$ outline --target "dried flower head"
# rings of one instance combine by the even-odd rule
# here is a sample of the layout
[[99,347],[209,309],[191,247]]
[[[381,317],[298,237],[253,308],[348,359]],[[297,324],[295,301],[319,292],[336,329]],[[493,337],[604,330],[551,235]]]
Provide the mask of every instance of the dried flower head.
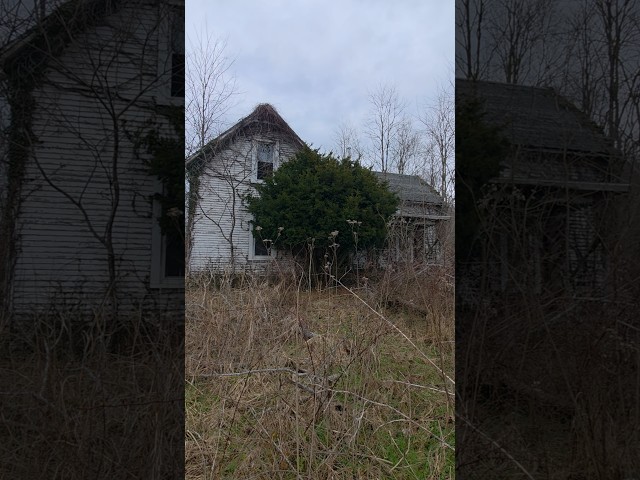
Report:
[[261,232],[262,228],[261,226],[257,226],[256,225],[255,230],[259,232],[260,230]]
[[331,232],[331,236],[334,237],[336,237],[338,235],[339,231],[335,230]]

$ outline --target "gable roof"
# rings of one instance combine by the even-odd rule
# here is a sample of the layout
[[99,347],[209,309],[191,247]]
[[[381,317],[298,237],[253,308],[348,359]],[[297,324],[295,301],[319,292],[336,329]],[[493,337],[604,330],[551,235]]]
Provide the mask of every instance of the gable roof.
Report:
[[279,132],[290,138],[301,147],[306,145],[281,116],[273,106],[267,103],[263,103],[257,105],[251,114],[241,119],[234,125],[212,140],[185,161],[187,168],[191,168],[195,165],[201,163],[196,160],[202,158],[203,154],[208,153],[213,157],[218,152],[222,150],[240,136],[244,134],[248,134],[253,132],[258,133],[262,128],[266,126],[270,132]]
[[385,172],[372,172],[381,180],[387,182],[389,190],[397,195],[403,204],[412,203],[417,203],[421,204],[428,203],[438,205],[442,205],[443,201],[442,197],[433,187],[416,175],[407,175]]
[[503,134],[514,145],[539,149],[563,150],[586,153],[610,155],[615,154],[612,143],[588,116],[575,107],[571,102],[559,95],[551,88],[544,88],[484,81],[473,81],[457,78],[456,83],[456,98],[476,98],[482,101],[487,121],[503,128]]
[[29,68],[45,63],[49,57],[57,55],[72,41],[75,34],[79,33],[96,24],[107,15],[116,11],[122,6],[122,0],[68,0],[57,7],[38,23],[21,34],[12,41],[0,48],[0,73],[6,74],[10,69],[23,65]]

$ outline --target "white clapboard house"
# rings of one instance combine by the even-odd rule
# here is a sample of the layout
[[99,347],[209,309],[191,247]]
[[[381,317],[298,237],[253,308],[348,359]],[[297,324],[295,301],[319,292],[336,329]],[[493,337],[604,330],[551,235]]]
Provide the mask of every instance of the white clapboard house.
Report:
[[[184,300],[184,278],[182,201],[173,210],[167,203],[169,187],[184,181],[180,178],[163,177],[171,168],[155,165],[151,138],[173,145],[179,153],[183,147],[182,125],[184,114],[184,3],[165,0],[73,0],[64,2],[0,48],[0,89],[10,115],[3,139],[3,179],[0,198],[0,301],[4,312],[18,315],[57,311],[100,312],[178,311]],[[178,173],[182,167],[181,155],[176,155]]]
[[[252,231],[252,218],[245,208],[243,197],[282,163],[292,158],[305,144],[271,105],[261,104],[249,115],[224,132],[187,160],[186,164],[190,195],[187,224],[188,262],[190,271],[238,272],[259,270],[270,261],[283,255],[275,249],[267,250],[260,238],[254,238]],[[398,242],[397,247],[410,246],[410,260],[435,260],[440,252],[435,234],[437,222],[450,218],[441,214],[443,200],[433,188],[417,177],[405,175],[378,173],[380,180],[388,183],[390,189],[399,195],[401,202],[394,224],[403,222],[405,232],[410,231],[418,240]],[[398,258],[394,242],[394,261]]]
[[283,162],[294,157],[305,144],[270,104],[260,104],[246,117],[224,132],[187,160],[186,165],[189,184],[189,199],[187,225],[187,254],[190,272],[203,270],[224,271],[252,270],[259,268],[279,253],[275,250],[267,251],[261,239],[255,239],[251,232],[251,217],[243,203],[243,197],[253,191],[253,185],[260,182]]

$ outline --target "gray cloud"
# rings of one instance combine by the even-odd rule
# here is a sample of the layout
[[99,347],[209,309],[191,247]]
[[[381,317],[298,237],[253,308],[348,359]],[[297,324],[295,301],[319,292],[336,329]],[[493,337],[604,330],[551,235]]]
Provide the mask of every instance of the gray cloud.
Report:
[[400,95],[411,108],[435,98],[439,86],[453,78],[454,50],[454,2],[411,0],[399,2],[353,0],[329,3],[317,0],[287,1],[279,0],[266,2],[255,0],[211,2],[207,0],[188,0],[187,5],[187,34],[206,28],[213,36],[227,39],[228,53],[235,58],[234,70],[242,95],[228,120],[232,122],[249,113],[257,103],[271,102],[304,140],[324,149],[331,149],[336,126],[346,120],[360,129],[369,107],[367,93],[383,83],[394,83]]

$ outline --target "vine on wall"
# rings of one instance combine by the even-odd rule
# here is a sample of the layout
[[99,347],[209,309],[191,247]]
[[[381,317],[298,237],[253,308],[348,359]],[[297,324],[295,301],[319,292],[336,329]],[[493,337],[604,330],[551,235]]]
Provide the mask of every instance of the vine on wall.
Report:
[[184,165],[181,160],[184,154],[184,109],[180,107],[159,107],[159,113],[169,121],[176,135],[163,135],[156,126],[151,128],[141,140],[150,156],[145,160],[150,174],[157,177],[162,183],[162,192],[155,193],[153,197],[162,205],[162,215],[158,220],[164,235],[172,235],[178,230],[184,237],[184,198],[185,194],[184,175]]

